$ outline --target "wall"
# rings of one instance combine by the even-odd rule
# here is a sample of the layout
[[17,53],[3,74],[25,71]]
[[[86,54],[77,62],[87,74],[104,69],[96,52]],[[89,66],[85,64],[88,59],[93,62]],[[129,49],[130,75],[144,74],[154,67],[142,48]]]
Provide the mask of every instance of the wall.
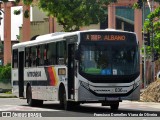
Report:
[[7,91],[12,89],[11,84],[12,83],[9,83],[5,84],[0,82],[0,92],[2,92]]

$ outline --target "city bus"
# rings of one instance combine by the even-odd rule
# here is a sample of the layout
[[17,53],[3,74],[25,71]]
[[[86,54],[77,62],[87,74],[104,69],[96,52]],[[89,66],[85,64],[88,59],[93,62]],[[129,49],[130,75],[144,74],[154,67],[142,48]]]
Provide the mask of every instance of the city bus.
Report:
[[72,109],[72,107],[85,103],[101,103],[102,106],[110,106],[111,109],[115,110],[119,108],[119,103],[125,100],[139,100],[140,96],[140,74],[139,45],[138,40],[136,34],[132,32],[110,29],[106,29],[104,30],[89,30],[70,32],[60,32],[44,35],[38,36],[35,40],[24,42],[13,45],[12,50],[12,91],[17,97],[21,98],[26,99],[29,106],[43,105],[43,101],[59,101],[60,104],[65,110]]

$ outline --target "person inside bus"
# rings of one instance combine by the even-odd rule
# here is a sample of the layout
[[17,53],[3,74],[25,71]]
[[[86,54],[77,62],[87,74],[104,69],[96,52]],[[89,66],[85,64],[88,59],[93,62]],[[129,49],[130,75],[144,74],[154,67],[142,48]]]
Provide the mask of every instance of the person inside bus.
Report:
[[28,63],[28,67],[31,67],[32,63],[32,55],[33,54],[29,53]]
[[108,66],[110,65],[107,66],[101,70],[101,75],[111,75],[112,73],[111,72],[111,68]]
[[111,75],[112,74],[111,69],[109,65],[109,60],[106,58],[108,58],[106,54],[102,54],[101,56],[100,54],[99,60],[99,64],[102,69],[101,70],[100,74],[103,75]]

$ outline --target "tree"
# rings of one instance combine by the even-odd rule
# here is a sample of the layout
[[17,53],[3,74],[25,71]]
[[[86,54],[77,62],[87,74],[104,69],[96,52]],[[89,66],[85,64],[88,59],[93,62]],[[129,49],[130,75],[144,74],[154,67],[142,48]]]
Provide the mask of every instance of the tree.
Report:
[[[152,44],[148,44],[146,47],[146,52],[147,58],[151,58],[154,53],[154,57],[155,55],[157,59],[158,58],[157,55],[159,56],[160,54],[160,26],[159,28],[160,24],[160,7],[157,8],[147,16],[147,18],[144,24],[144,28],[143,33],[148,33],[151,35],[147,37],[150,37],[150,43]],[[142,2],[146,3],[148,1],[146,0],[136,0],[138,1],[134,4],[133,8],[138,9],[142,9],[143,4],[142,3]],[[160,0],[154,0],[154,2],[156,2],[160,4]],[[142,47],[142,53],[143,51],[144,47],[143,49]]]
[[[106,19],[107,13],[107,5],[114,2],[117,2],[117,0],[37,0],[37,4],[39,7],[41,9],[49,15],[57,18],[57,22],[64,27],[64,31],[74,31],[79,30],[81,26],[87,26],[91,24],[92,23],[97,23]],[[29,5],[33,3],[33,0],[23,0],[23,3],[27,5]]]
[[[147,0],[138,0],[136,1],[138,2],[134,3],[133,8],[140,9],[142,9],[143,5],[143,2],[145,2],[146,4]],[[160,0],[154,0],[154,2],[156,2],[160,4]]]
[[6,83],[10,83],[11,81],[11,64],[7,64],[6,66],[0,66],[0,82]]
[[153,36],[152,35],[153,39],[151,39],[151,45],[153,46],[148,46],[147,49],[147,53],[150,57],[152,53],[153,55],[152,51],[154,51],[154,54],[158,54],[159,56],[160,52],[160,7],[157,8],[152,12],[149,14],[147,18],[148,18],[146,22],[145,20],[144,27],[144,31],[151,33]]

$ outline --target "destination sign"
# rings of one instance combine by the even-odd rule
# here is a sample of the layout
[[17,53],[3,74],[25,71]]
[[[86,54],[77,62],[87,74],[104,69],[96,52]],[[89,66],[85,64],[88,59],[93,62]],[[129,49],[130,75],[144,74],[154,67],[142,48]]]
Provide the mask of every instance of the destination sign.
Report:
[[127,44],[131,44],[129,45],[133,44],[137,45],[138,44],[136,36],[136,34],[127,32],[118,32],[114,31],[116,32],[112,31],[90,31],[88,32],[82,32],[80,35],[80,41],[83,43],[91,42],[100,43],[108,43],[106,44],[110,43]]
[[126,40],[126,36],[124,35],[107,35],[93,34],[86,34],[84,38],[86,39],[84,40],[91,41],[122,41]]

